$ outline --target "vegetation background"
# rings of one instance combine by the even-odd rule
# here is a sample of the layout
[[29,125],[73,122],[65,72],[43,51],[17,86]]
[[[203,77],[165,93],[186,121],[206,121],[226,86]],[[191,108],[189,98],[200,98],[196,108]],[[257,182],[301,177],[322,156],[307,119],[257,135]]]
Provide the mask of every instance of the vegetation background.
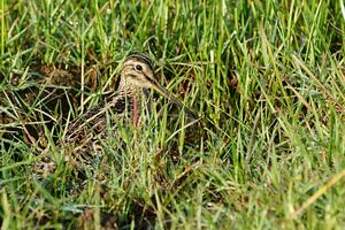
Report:
[[[184,1],[162,0],[142,1],[88,0],[77,1],[55,0],[17,1],[1,0],[0,99],[0,152],[0,217],[2,229],[33,228],[96,228],[143,229],[147,228],[200,229],[262,229],[277,228],[338,229],[345,225],[345,134],[345,68],[344,63],[345,41],[345,10],[343,1],[329,0],[237,0]],[[155,61],[160,82],[197,112],[208,116],[213,122],[189,143],[183,111],[174,123],[169,118],[170,108],[163,99],[157,99],[154,104],[160,112],[148,117],[149,122],[139,130],[131,129],[119,130],[114,138],[107,140],[102,150],[102,158],[91,167],[81,179],[75,176],[73,164],[66,164],[63,152],[56,143],[63,137],[64,122],[77,116],[99,102],[117,78],[118,64],[132,49],[148,53]],[[57,170],[38,179],[33,172],[35,163],[42,161],[41,150],[56,161]]]

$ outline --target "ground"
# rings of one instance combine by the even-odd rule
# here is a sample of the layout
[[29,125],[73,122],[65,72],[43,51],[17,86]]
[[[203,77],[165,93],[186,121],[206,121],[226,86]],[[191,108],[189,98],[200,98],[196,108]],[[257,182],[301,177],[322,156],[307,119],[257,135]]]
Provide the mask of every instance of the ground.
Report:
[[[345,3],[341,0],[278,1],[272,0],[173,1],[169,0],[143,1],[116,1],[108,0],[73,1],[55,0],[19,1],[0,0],[1,27],[0,104],[0,222],[3,229],[31,228],[142,229],[152,228],[163,229],[261,229],[276,228],[337,229],[345,225],[345,137],[345,58]],[[145,115],[141,128],[121,124],[103,143],[100,153],[90,165],[75,161],[59,143],[63,140],[66,124],[106,99],[116,86],[120,64],[131,51],[145,52],[154,60],[158,80],[171,92],[202,117],[204,124],[188,126],[189,122],[184,111],[174,109],[168,101],[155,94],[150,113]]]

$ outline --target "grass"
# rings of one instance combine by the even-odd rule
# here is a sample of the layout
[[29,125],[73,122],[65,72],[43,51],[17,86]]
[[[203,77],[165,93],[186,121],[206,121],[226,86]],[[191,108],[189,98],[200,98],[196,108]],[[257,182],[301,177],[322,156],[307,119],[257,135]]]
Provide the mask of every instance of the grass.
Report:
[[[105,1],[101,0],[79,1],[48,0],[26,1],[22,0],[14,1],[0,0],[1,35],[0,90],[1,94],[0,155],[0,214],[2,229],[33,228],[97,228],[115,226],[121,229],[145,228],[200,229],[263,229],[274,228],[339,229],[345,224],[345,183],[344,179],[345,161],[345,69],[344,65],[345,41],[345,18],[342,14],[343,1],[326,0],[208,1]],[[177,118],[170,117],[171,109],[161,97],[153,103],[153,111],[161,111],[147,116],[144,126],[140,130],[125,125],[104,142],[101,158],[80,179],[73,171],[73,164],[64,162],[66,152],[56,143],[62,139],[66,120],[72,119],[101,101],[106,91],[113,89],[113,81],[117,79],[118,63],[132,50],[144,51],[154,58],[160,82],[197,112],[213,120],[190,144],[187,135],[195,130],[183,126],[187,124],[182,111]],[[42,179],[36,178],[32,172],[34,163],[42,160],[41,149],[57,162],[57,170]],[[39,135],[33,135],[35,143],[29,144],[22,133],[38,131]],[[68,87],[56,83],[51,78],[58,75],[70,83]],[[46,120],[55,121],[45,125]]]

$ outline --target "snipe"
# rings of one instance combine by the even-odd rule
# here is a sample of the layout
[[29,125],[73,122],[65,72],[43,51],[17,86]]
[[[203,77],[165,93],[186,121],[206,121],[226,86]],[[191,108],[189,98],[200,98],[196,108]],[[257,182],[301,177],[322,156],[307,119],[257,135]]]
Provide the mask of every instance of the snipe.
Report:
[[107,113],[115,114],[114,118],[120,120],[129,115],[130,119],[134,126],[138,126],[140,119],[140,106],[145,98],[145,90],[150,88],[157,91],[172,102],[185,110],[190,115],[195,118],[197,116],[190,109],[186,108],[182,102],[172,95],[169,91],[159,84],[154,75],[154,71],[152,62],[145,54],[136,53],[128,56],[124,62],[122,67],[119,85],[117,91],[117,92],[111,101],[103,106],[92,109],[68,125],[66,134],[62,145],[68,148],[70,153],[71,153],[80,160],[87,158],[92,154],[99,152],[100,143],[107,135],[107,127],[109,127],[109,119],[107,119]]

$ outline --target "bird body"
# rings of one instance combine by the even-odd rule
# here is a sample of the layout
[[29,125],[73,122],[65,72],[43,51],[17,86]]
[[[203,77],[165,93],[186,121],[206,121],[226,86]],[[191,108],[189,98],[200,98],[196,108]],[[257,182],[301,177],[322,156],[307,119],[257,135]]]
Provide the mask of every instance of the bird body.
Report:
[[[91,163],[95,157],[101,153],[102,146],[108,138],[115,137],[116,131],[120,126],[128,123],[132,123],[133,127],[139,127],[142,119],[140,117],[143,106],[148,105],[147,89],[151,89],[155,90],[172,102],[183,109],[196,120],[199,120],[197,115],[189,109],[179,100],[171,94],[155,79],[152,61],[144,54],[135,53],[128,56],[123,63],[120,76],[120,81],[117,89],[109,101],[99,106],[92,108],[85,113],[70,122],[67,122],[64,134],[62,138],[58,143],[59,147],[63,150],[65,161],[70,162],[73,167],[78,171],[83,170],[78,166]],[[48,175],[54,171],[56,167],[51,158],[42,156],[43,162],[39,162],[32,168],[37,175]]]

